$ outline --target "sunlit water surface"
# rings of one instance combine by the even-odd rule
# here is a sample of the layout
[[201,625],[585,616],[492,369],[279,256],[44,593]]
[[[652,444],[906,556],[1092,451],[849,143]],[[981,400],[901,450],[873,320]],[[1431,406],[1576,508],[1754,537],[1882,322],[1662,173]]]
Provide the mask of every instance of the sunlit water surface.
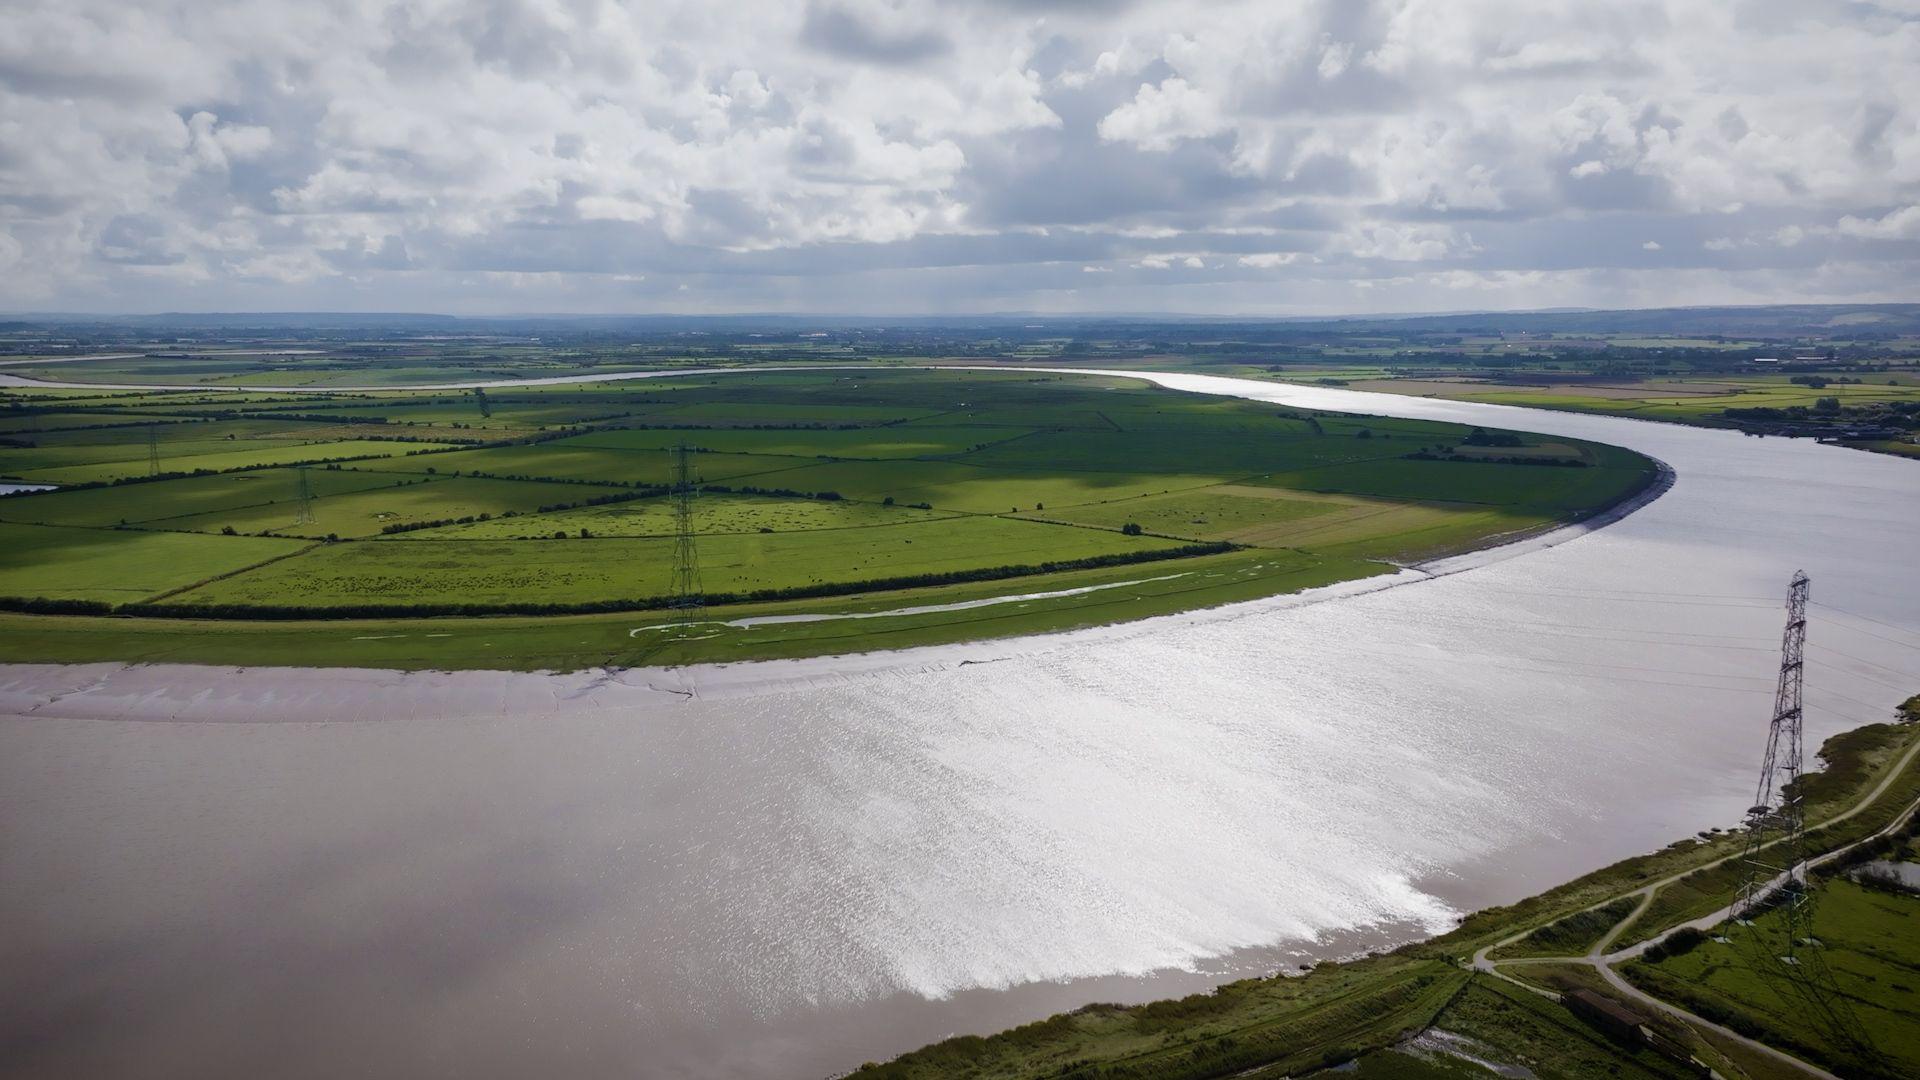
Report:
[[[1749,801],[1766,722],[1787,575],[1804,567],[1815,581],[1807,691],[1811,739],[1882,717],[1920,684],[1920,464],[1817,445],[1646,423],[1186,376],[1165,383],[1335,409],[1495,424],[1612,442],[1658,456],[1679,473],[1672,492],[1603,531],[1431,580],[1308,605],[1269,602],[1091,632],[918,651],[863,662],[805,661],[623,676],[337,676],[200,670],[0,669],[0,729],[0,1072],[26,1076],[824,1076],[952,1033],[989,1030],[1094,1000],[1140,1000],[1443,931],[1459,916],[1736,817]],[[236,717],[256,723],[129,722],[104,715]],[[649,691],[647,685],[691,683],[695,697]]]

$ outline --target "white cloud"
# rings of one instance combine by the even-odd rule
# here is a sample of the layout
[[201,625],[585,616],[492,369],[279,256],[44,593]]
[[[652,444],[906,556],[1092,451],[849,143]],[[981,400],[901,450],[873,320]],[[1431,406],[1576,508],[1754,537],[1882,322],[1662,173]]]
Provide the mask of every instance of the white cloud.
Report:
[[1879,240],[1902,239],[1920,239],[1920,205],[1913,205],[1887,213],[1879,218],[1865,218],[1848,215],[1841,218],[1835,227],[1843,235]]
[[1401,225],[1388,224],[1363,226],[1352,231],[1339,245],[1346,253],[1364,259],[1382,259],[1390,261],[1429,261],[1442,259],[1457,254],[1469,254],[1477,250],[1470,235],[1459,234],[1443,226]]
[[[0,260],[0,307],[495,306],[538,294],[547,311],[668,298],[671,280],[695,280],[698,302],[724,308],[1018,308],[1054,289],[1081,288],[1072,304],[1141,309],[1137,275],[1088,276],[1132,263],[1165,270],[1237,267],[1253,292],[1196,291],[1181,304],[1350,304],[1358,282],[1382,305],[1448,304],[1462,281],[1564,266],[1545,278],[1507,277],[1515,303],[1662,301],[1653,268],[1619,268],[1619,229],[1669,247],[1739,253],[1740,296],[1758,302],[1763,286],[1803,296],[1817,245],[1822,290],[1842,281],[1900,296],[1920,286],[1920,257],[1894,243],[1920,238],[1920,32],[1896,5],[1798,5],[1790,18],[1691,0],[1503,0],[1085,5],[942,4],[935,0],[622,4],[497,0],[484,7],[375,0],[217,0],[165,5],[106,0],[11,0],[0,40]],[[1781,79],[1776,57],[1791,54],[1796,77]],[[1684,296],[1716,295],[1693,277]]]
[[1646,240],[1641,246],[1643,250],[1652,252],[1662,250],[1662,246],[1657,240]]
[[1134,99],[1111,112],[1099,122],[1098,133],[1102,139],[1112,142],[1129,142],[1148,150],[1166,151],[1182,140],[1207,137],[1225,131],[1227,124],[1217,105],[1208,94],[1191,86],[1183,79],[1175,77],[1164,80],[1160,85],[1141,84]]

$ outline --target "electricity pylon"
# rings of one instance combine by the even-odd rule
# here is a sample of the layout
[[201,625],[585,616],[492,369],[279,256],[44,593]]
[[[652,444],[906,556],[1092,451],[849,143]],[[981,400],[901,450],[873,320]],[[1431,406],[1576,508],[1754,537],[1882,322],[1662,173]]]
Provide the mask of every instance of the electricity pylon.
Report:
[[302,465],[297,468],[298,482],[298,495],[300,506],[296,526],[313,524],[315,520],[312,507],[313,497],[309,466]]
[[694,501],[698,487],[694,475],[692,450],[683,442],[674,447],[672,494],[674,499],[675,545],[673,560],[670,604],[684,635],[685,628],[696,621],[704,605],[694,528]]
[[1731,906],[1734,930],[1752,968],[1783,1002],[1799,1003],[1839,1046],[1872,1056],[1872,1043],[1836,983],[1814,931],[1816,890],[1809,881],[1807,860],[1815,853],[1807,842],[1801,779],[1804,757],[1802,700],[1809,577],[1797,571],[1790,584],[1774,708],[1754,803],[1748,811],[1745,848],[1739,865],[1744,869]]
[[149,467],[149,476],[159,475],[160,469],[160,461],[158,437],[158,425],[151,423],[147,427]]
[[474,394],[482,419],[490,418],[492,414],[490,403],[486,395],[484,387],[474,387]]

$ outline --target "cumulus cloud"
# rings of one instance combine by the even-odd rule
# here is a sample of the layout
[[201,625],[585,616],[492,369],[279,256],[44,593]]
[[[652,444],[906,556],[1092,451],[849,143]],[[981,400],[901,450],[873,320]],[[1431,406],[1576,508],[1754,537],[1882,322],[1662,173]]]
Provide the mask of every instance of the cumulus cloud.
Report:
[[1851,215],[1842,217],[1837,224],[1838,231],[1844,235],[1879,240],[1903,239],[1907,240],[1920,239],[1920,205],[1912,205],[1888,213],[1876,218],[1864,218]]
[[1920,274],[1919,24],[1894,5],[1723,5],[1647,0],[1602,5],[1514,0],[1232,0],[1203,4],[942,4],[934,0],[809,0],[803,4],[500,0],[474,5],[368,0],[202,0],[12,0],[0,54],[0,308],[408,307],[443,310],[1089,309],[1267,311],[1458,307],[1463,293],[1499,306],[1832,299],[1844,287],[1878,298],[1910,298]]
[[1168,78],[1158,85],[1142,84],[1133,100],[1117,108],[1101,120],[1097,130],[1103,139],[1116,142],[1129,142],[1148,150],[1167,150],[1181,140],[1207,137],[1225,131],[1228,125],[1217,104],[1206,92],[1196,89],[1180,77]]

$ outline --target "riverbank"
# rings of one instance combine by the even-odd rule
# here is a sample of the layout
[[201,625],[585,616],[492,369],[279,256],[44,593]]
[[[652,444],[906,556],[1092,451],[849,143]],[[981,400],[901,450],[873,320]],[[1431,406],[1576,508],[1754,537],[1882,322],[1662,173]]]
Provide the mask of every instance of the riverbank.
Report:
[[[80,427],[59,447],[9,451],[27,466],[44,454],[95,456],[80,490],[18,497],[1,502],[0,655],[27,662],[121,661],[435,669],[581,670],[757,660],[1031,636],[1293,593],[1613,521],[1671,483],[1647,457],[1586,440],[1548,440],[1450,425],[1266,408],[1230,395],[1188,394],[1103,375],[867,368],[859,378],[745,371],[637,395],[623,391],[486,400],[488,435],[472,449],[471,404],[452,398],[355,398],[350,419],[370,430],[429,431],[425,448],[309,469],[249,466],[250,454],[280,455],[285,438],[334,430],[334,414],[234,421],[223,412],[173,424],[169,453],[228,466],[202,475],[127,473],[160,454],[155,428],[126,421]],[[689,510],[706,606],[691,615],[671,609],[672,515],[664,470],[669,447],[691,440],[683,465],[701,493]],[[728,426],[670,430],[698,418]]]
[[[1612,974],[1610,965],[1640,955],[1646,941],[1662,938],[1674,921],[1628,923],[1666,890],[1740,855],[1744,835],[1730,832],[1675,842],[1657,853],[1623,861],[1516,904],[1474,913],[1452,932],[1378,956],[1224,985],[1209,993],[1131,1007],[1091,1005],[991,1037],[962,1036],[849,1074],[867,1080],[913,1080],[965,1073],[977,1077],[1135,1076],[1212,1078],[1233,1075],[1291,1075],[1358,1062],[1359,1076],[1399,1076],[1423,1062],[1449,1076],[1446,1065],[1474,1076],[1523,1065],[1565,1076],[1685,1076],[1695,1061],[1728,1076],[1744,1076],[1756,1053],[1792,1075],[1807,1075],[1791,1054],[1644,994]],[[1836,851],[1903,828],[1920,804],[1920,717],[1905,711],[1904,722],[1864,728],[1833,737],[1820,749],[1826,772],[1814,775],[1807,810],[1815,851]],[[1615,983],[1608,992],[1644,1010],[1635,1021],[1657,1033],[1657,1040],[1607,1039],[1568,1009],[1565,992],[1599,986],[1540,965],[1595,965]],[[1538,956],[1501,964],[1488,953],[1548,933],[1576,916],[1608,911],[1596,927],[1592,952],[1578,957]],[[1746,1025],[1801,1054],[1810,1053],[1804,1033],[1766,1030],[1748,1016]],[[1860,1069],[1843,1048],[1815,1044],[1811,1053],[1833,1069]],[[1920,1017],[1896,988],[1877,990],[1894,1016]],[[1635,978],[1660,985],[1651,971]],[[1545,977],[1521,982],[1531,970]]]
[[856,656],[681,668],[648,691],[653,671],[558,675],[77,667],[35,715],[0,720],[0,857],[37,888],[6,894],[0,1012],[61,1035],[33,1051],[43,1075],[123,1074],[161,1055],[203,1074],[242,1062],[310,1061],[316,1071],[632,1074],[682,1078],[822,1076],[966,1031],[993,1031],[1091,1001],[1142,1002],[1426,937],[1468,912],[1515,901],[1695,830],[1734,824],[1749,801],[1779,647],[1781,586],[1796,567],[1813,575],[1807,698],[1809,743],[1879,716],[1913,686],[1920,600],[1904,551],[1920,522],[1910,464],[1801,443],[1534,411],[1227,382],[1280,407],[1440,413],[1433,418],[1621,444],[1672,464],[1679,478],[1666,496],[1586,537],[1398,588],[1387,575],[1331,588],[1332,603],[1284,597],[1067,633]]

